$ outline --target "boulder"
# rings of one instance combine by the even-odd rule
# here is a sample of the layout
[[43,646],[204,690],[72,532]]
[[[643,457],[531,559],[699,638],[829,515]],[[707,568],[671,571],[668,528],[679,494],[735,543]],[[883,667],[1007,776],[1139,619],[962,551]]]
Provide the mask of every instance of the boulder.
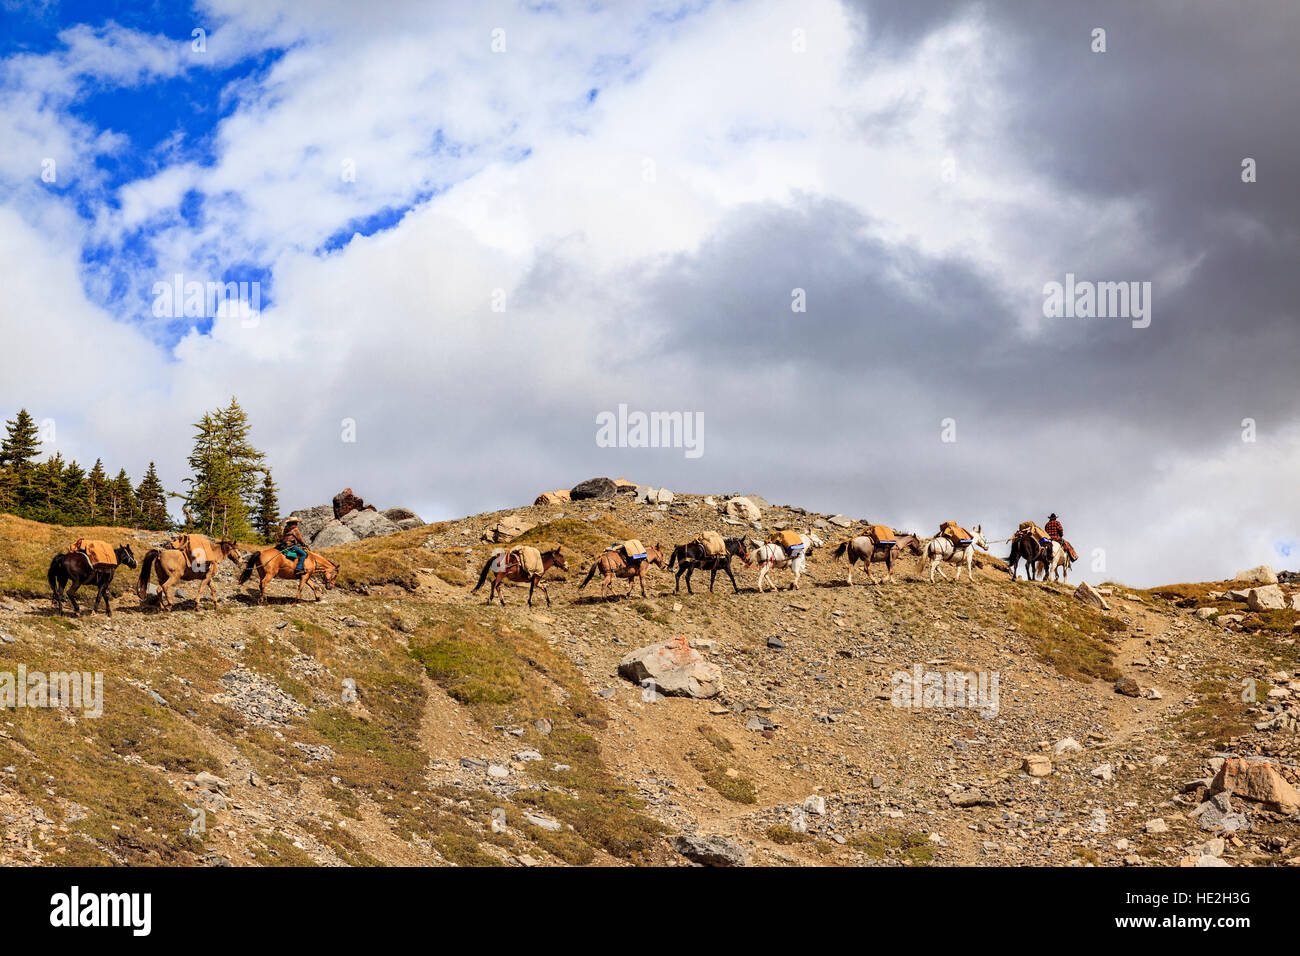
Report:
[[663,643],[645,646],[631,652],[623,658],[618,667],[619,675],[639,685],[648,678],[654,682],[655,691],[666,696],[681,696],[703,699],[719,696],[722,689],[722,676],[718,666],[706,661],[698,651],[690,647],[684,637],[677,637]]
[[1139,697],[1141,693],[1140,687],[1137,681],[1129,677],[1123,677],[1116,681],[1114,685],[1114,692],[1131,697]]
[[341,519],[353,511],[367,510],[376,511],[374,505],[366,505],[363,499],[353,494],[351,487],[345,489],[333,497],[332,504],[333,517]]
[[637,493],[640,486],[633,482],[624,478],[614,479],[615,491],[616,494],[633,494]]
[[311,547],[315,549],[322,549],[357,541],[361,538],[342,521],[337,519],[331,519],[311,540]]
[[382,516],[393,522],[402,531],[422,526],[426,524],[412,510],[400,507],[394,507],[381,512]]
[[1227,793],[1263,804],[1270,809],[1289,814],[1300,811],[1300,793],[1282,776],[1268,759],[1232,757],[1226,759],[1211,783],[1210,788],[1213,793]]
[[728,517],[744,521],[757,521],[761,519],[761,513],[759,508],[747,498],[738,496],[730,499],[722,506],[723,513]]
[[672,492],[665,488],[641,487],[637,489],[637,499],[639,501],[651,504],[666,504],[670,503],[674,500],[674,496]]
[[521,535],[536,526],[533,522],[528,521],[517,515],[507,515],[498,522],[494,527],[483,534],[483,539],[495,543],[505,542]]
[[1269,585],[1250,589],[1247,593],[1247,606],[1253,611],[1279,610],[1286,607],[1285,595],[1277,585]]
[[576,501],[591,499],[603,500],[611,498],[616,494],[619,486],[612,480],[606,477],[598,477],[583,481],[572,487],[569,492],[571,500]]
[[746,866],[749,861],[749,855],[741,845],[730,839],[715,835],[689,835],[683,834],[675,838],[673,846],[678,853],[698,864],[710,866]]
[[299,527],[305,541],[313,541],[316,535],[334,518],[331,506],[323,505],[291,512],[290,517],[299,519]]
[[1274,569],[1267,565],[1261,565],[1240,572],[1235,576],[1234,580],[1242,582],[1262,584],[1278,584],[1278,576]]
[[358,538],[363,539],[396,533],[401,529],[395,523],[376,511],[362,510],[350,512],[343,517],[343,522]]
[[1110,610],[1109,606],[1104,597],[1092,586],[1086,582],[1082,582],[1075,590],[1073,595],[1075,599],[1079,600],[1084,603],[1103,610]]
[[1025,772],[1031,776],[1038,777],[1044,777],[1049,776],[1052,772],[1052,764],[1050,758],[1042,754],[1032,754],[1025,757],[1022,765]]
[[547,506],[558,505],[571,500],[569,491],[563,489],[550,492],[544,492],[535,499],[534,505]]

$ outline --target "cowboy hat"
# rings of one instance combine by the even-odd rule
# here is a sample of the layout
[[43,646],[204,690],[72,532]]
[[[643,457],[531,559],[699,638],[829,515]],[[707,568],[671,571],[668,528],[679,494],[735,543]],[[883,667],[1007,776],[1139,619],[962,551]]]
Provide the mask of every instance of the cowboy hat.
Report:
[[1052,513],[1048,515],[1048,520],[1056,520],[1058,516],[1057,515],[1056,513]]
[[293,518],[289,518],[285,523],[286,528],[290,526],[299,524],[300,523],[299,519]]

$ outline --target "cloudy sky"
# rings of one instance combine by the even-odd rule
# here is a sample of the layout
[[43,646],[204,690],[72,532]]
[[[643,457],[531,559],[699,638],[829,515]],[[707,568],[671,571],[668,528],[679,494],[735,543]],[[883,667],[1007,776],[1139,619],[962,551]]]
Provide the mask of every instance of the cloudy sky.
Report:
[[[1296,568],[1299,457],[1300,127],[1295,114],[1300,7],[1292,1],[1091,3],[1078,12],[1043,3],[877,2],[491,3],[217,0],[170,4],[0,2],[0,316],[5,341],[0,418],[23,406],[57,426],[48,450],[140,474],[154,458],[169,488],[180,489],[194,420],[237,394],[273,464],[286,509],[319,503],[347,484],[378,506],[409,505],[430,520],[507,507],[598,474],[696,492],[752,491],[781,502],[928,531],[949,517],[1004,538],[1019,520],[1058,511],[1091,579],[1143,585],[1220,577],[1261,562]],[[598,445],[596,417],[619,408],[703,415],[703,452]],[[1149,321],[1045,314],[1045,284],[1076,282],[1150,282]],[[160,310],[157,284],[183,280],[257,283],[259,313]]]

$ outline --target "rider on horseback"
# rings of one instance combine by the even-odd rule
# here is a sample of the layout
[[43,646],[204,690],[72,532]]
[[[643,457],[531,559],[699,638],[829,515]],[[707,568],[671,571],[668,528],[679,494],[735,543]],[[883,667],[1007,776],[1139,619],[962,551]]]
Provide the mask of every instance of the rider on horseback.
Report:
[[1063,527],[1056,513],[1050,513],[1044,529],[1051,540],[1060,542],[1063,538]]
[[307,547],[299,529],[299,520],[291,517],[286,523],[277,545],[280,551],[289,559],[296,559],[296,575],[302,575],[305,570],[305,559],[307,555]]

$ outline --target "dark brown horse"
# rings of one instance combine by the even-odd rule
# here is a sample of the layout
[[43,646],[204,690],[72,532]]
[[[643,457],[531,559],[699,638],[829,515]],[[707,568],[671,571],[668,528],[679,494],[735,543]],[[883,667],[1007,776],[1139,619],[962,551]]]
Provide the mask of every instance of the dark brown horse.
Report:
[[682,577],[684,573],[689,594],[693,594],[691,583],[691,575],[695,569],[710,571],[709,592],[713,593],[716,576],[719,570],[725,571],[733,584],[733,590],[738,594],[738,587],[731,564],[732,558],[737,556],[741,543],[741,538],[728,538],[724,540],[726,555],[719,557],[709,555],[697,540],[675,546],[666,567],[671,571],[676,564],[674,593],[679,593]]
[[1011,552],[1007,560],[1013,576],[1013,580],[1017,580],[1018,565],[1022,559],[1025,563],[1026,576],[1030,580],[1035,580],[1037,576],[1035,566],[1041,562],[1045,550],[1034,533],[1021,533],[1013,537],[1011,544]]
[[871,536],[861,536],[842,542],[833,554],[836,559],[847,555],[849,563],[848,574],[848,584],[852,586],[852,572],[854,564],[860,560],[864,563],[867,574],[868,583],[874,583],[871,573],[870,563],[886,563],[885,583],[892,581],[892,563],[894,552],[906,550],[917,556],[922,554],[922,540],[914,534],[896,535],[895,540],[878,542]]
[[598,572],[602,572],[605,591],[608,597],[615,577],[629,579],[627,597],[631,595],[633,586],[636,582],[640,583],[642,596],[646,597],[644,578],[647,568],[652,564],[664,569],[665,563],[661,545],[657,544],[647,548],[645,557],[633,560],[628,558],[621,548],[607,550],[593,563],[579,590],[586,586]]
[[490,603],[497,596],[504,607],[505,604],[503,582],[529,583],[528,606],[532,606],[534,590],[540,585],[549,607],[551,603],[547,587],[542,577],[553,565],[567,572],[567,563],[562,553],[562,545],[553,550],[540,552],[543,570],[541,574],[529,574],[524,567],[516,551],[505,554],[502,570],[493,571],[493,564],[498,561],[498,555],[494,554],[485,564],[473,592],[477,592],[482,587],[491,572],[494,576],[486,603]]
[[91,559],[82,551],[60,553],[53,558],[47,573],[47,579],[52,591],[52,595],[60,614],[63,609],[64,586],[70,582],[66,595],[72,605],[74,615],[79,616],[80,611],[75,596],[77,589],[87,582],[98,587],[91,611],[93,615],[102,598],[108,618],[112,616],[111,607],[107,592],[118,566],[124,565],[133,569],[137,567],[136,560],[129,545],[123,545],[114,549],[117,565],[92,564]]

